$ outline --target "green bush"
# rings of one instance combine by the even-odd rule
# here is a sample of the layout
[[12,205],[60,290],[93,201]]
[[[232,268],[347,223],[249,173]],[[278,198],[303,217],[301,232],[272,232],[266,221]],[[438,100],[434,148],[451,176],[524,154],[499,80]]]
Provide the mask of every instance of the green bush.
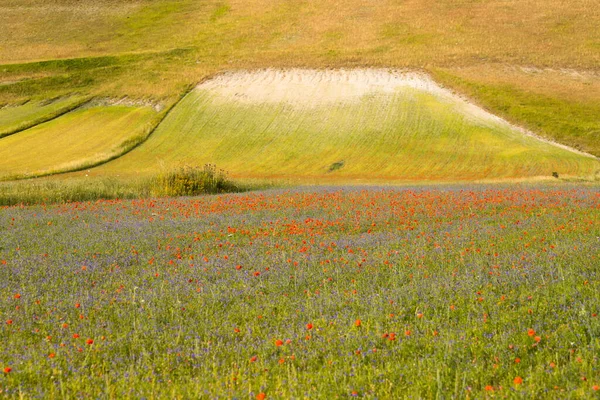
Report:
[[153,194],[157,196],[192,196],[207,193],[220,193],[236,191],[237,187],[229,180],[225,171],[221,170],[217,170],[216,166],[211,164],[207,164],[203,167],[191,166],[182,166],[172,170],[168,170],[158,175],[153,181],[152,190]]

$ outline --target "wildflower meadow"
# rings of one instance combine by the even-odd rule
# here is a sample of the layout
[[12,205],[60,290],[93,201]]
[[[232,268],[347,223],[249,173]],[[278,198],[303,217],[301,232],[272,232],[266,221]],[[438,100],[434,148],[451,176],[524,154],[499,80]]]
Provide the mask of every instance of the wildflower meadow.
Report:
[[371,398],[592,398],[600,395],[600,191],[594,187],[531,185],[518,186],[348,187],[284,189],[185,198],[75,202],[57,205],[15,206],[0,208],[0,397],[13,398]]

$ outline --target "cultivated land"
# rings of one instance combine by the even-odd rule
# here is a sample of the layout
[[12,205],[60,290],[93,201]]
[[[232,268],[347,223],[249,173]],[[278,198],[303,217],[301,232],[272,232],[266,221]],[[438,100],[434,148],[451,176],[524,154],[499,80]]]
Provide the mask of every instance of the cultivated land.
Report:
[[98,175],[132,173],[148,175],[163,167],[181,164],[200,165],[213,162],[230,172],[236,178],[285,179],[289,182],[382,181],[392,182],[496,179],[535,177],[551,178],[552,173],[594,179],[600,168],[600,164],[596,159],[527,136],[504,121],[444,90],[422,74],[392,72],[387,70],[356,69],[331,71],[297,70],[271,70],[226,74],[207,81],[197,87],[176,106],[147,141],[135,150],[95,171]]
[[86,98],[72,98],[53,99],[42,102],[33,102],[31,101],[21,105],[7,106],[0,108],[0,138],[13,134],[57,117],[81,105],[85,102]]
[[32,177],[88,167],[121,154],[131,141],[135,141],[137,136],[144,134],[144,130],[155,114],[154,110],[149,107],[111,106],[95,106],[91,105],[66,114],[58,118],[4,138],[0,140],[0,178],[4,180],[17,177]]
[[[600,8],[597,0],[318,0],[4,0],[0,2],[0,208],[0,398],[251,398],[593,398],[600,393],[600,190],[600,139]],[[192,194],[301,184],[333,185],[195,197],[153,198],[158,195]],[[211,165],[230,171],[233,183]]]
[[[600,23],[600,13],[594,0],[560,1],[439,1],[427,0],[399,2],[388,0],[376,2],[330,0],[321,2],[251,1],[132,1],[10,0],[0,5],[0,104],[19,104],[26,100],[37,101],[73,94],[141,100],[169,107],[197,83],[222,71],[299,67],[311,69],[375,67],[426,70],[439,82],[467,96],[490,111],[547,138],[599,156],[600,79],[598,74],[600,34],[596,28]],[[455,179],[459,171],[449,171],[448,179]],[[463,178],[472,179],[468,172]]]
[[600,194],[596,189],[507,187],[491,186],[416,189],[362,188],[309,189],[173,199],[121,200],[4,209],[0,214],[1,240],[0,275],[0,364],[12,370],[0,376],[0,392],[8,397],[79,398],[261,398],[261,392],[269,398],[488,398],[593,398],[599,391],[600,286],[599,274]]

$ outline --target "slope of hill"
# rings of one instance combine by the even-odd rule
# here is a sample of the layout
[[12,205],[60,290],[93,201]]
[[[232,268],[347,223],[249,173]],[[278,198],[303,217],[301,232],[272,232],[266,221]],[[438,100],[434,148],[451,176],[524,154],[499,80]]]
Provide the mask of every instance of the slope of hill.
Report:
[[527,135],[507,123],[441,88],[423,74],[370,70],[324,71],[298,70],[268,70],[255,72],[226,74],[205,82],[184,98],[145,143],[123,157],[99,168],[96,174],[151,174],[166,165],[215,163],[241,178],[284,179],[295,181],[357,181],[471,180],[509,178],[551,177],[553,172],[563,175],[591,177],[600,169],[600,163],[595,159],[548,143]]
[[0,180],[31,177],[74,170],[87,167],[120,154],[128,144],[147,129],[157,112],[150,107],[114,106],[103,106],[97,105],[78,109],[53,120],[4,138],[0,139]]
[[7,106],[0,109],[0,138],[7,136],[47,121],[63,114],[77,107],[87,100],[85,97],[69,97],[67,98],[61,98],[43,102],[28,102],[24,104],[16,106]]
[[[272,0],[134,0],[125,2],[113,0],[8,0],[0,3],[0,104],[12,106],[72,96],[121,98],[125,97],[170,105],[197,82],[227,70],[255,70],[263,68],[301,68],[324,69],[367,67],[399,68],[431,72],[437,81],[469,97],[489,111],[546,138],[600,156],[600,76],[598,68],[600,64],[600,12],[596,1],[484,0],[480,1],[422,0],[397,1],[325,0],[321,2]],[[536,167],[490,174],[504,176],[547,174],[548,165]],[[350,174],[352,164],[346,164],[337,175]],[[0,120],[0,132],[14,129]],[[572,166],[567,171],[578,173]]]

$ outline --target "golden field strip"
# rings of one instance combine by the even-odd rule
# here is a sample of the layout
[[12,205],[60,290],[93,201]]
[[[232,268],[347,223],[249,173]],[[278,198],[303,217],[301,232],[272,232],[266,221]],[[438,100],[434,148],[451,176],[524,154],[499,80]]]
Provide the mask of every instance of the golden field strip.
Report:
[[108,159],[121,152],[129,140],[140,134],[144,127],[152,118],[155,113],[150,107],[104,106],[92,106],[82,108],[56,119],[1,139],[0,144],[0,180],[7,180],[11,178],[26,178],[79,169],[99,161]]

